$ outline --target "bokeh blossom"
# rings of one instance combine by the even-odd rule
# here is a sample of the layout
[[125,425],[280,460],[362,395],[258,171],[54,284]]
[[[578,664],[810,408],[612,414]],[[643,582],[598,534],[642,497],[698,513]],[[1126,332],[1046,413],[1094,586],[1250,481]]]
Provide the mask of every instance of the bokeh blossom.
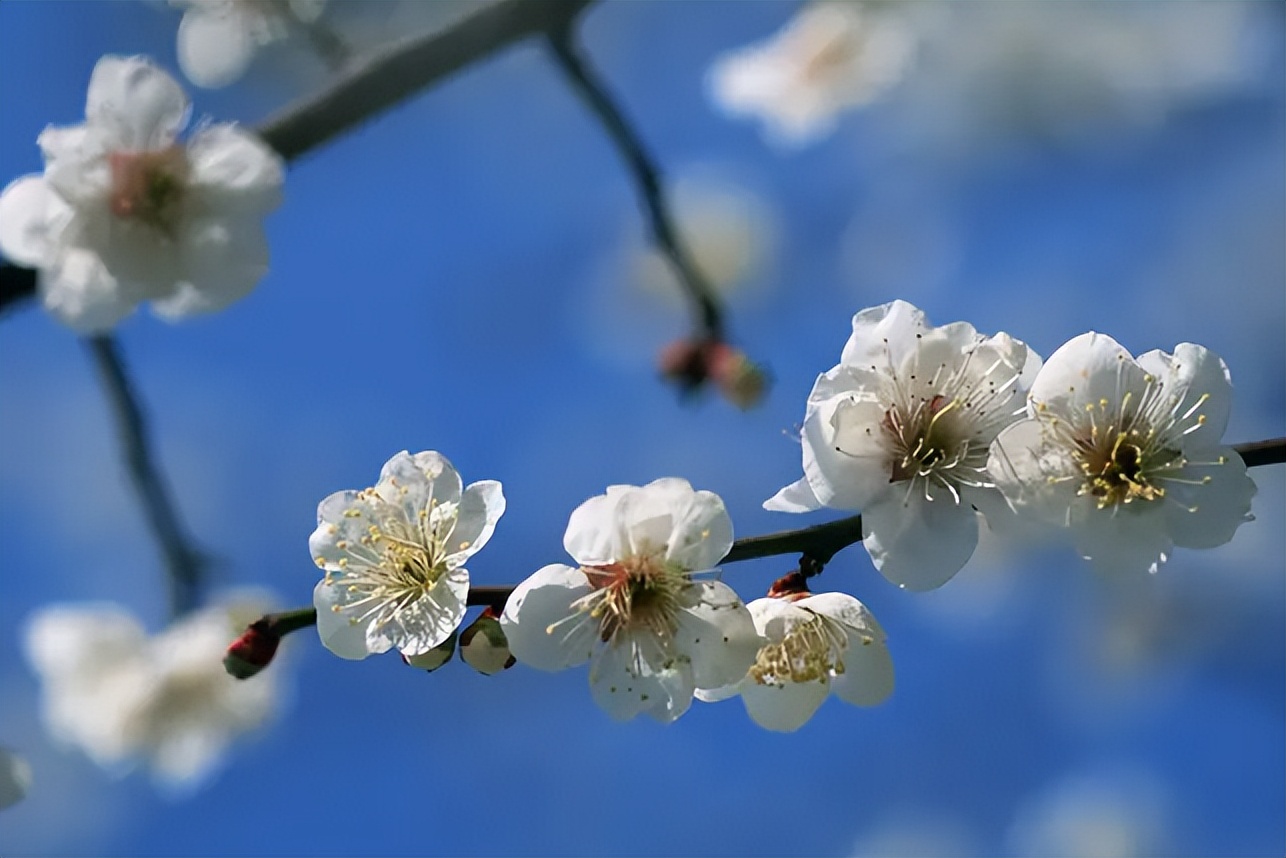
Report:
[[403,450],[385,463],[376,486],[360,491],[340,491],[325,498],[318,506],[318,526],[308,541],[313,558],[326,575],[313,590],[320,636],[326,647],[341,658],[360,659],[396,648],[408,659],[424,655],[448,639],[464,618],[470,576],[464,564],[488,542],[506,506],[500,482],[480,481],[463,488],[459,473],[443,455],[431,450],[412,455]]
[[714,689],[697,689],[697,698],[710,703],[740,695],[750,717],[761,726],[771,730],[787,732],[796,730],[807,722],[830,694],[854,705],[869,706],[883,702],[893,691],[893,668],[882,629],[869,610],[858,599],[843,593],[834,592],[814,595],[796,594],[799,598],[761,598],[747,605],[756,627],[765,640],[746,676],[736,684]]
[[1232,390],[1229,373],[1222,359],[1202,346],[1181,342],[1173,355],[1156,350],[1135,359],[1111,337],[1091,332],[1074,338],[1056,351],[1033,381],[1026,418],[1002,431],[992,447],[989,466],[997,485],[1017,512],[1070,528],[1079,553],[1103,572],[1156,571],[1175,547],[1208,548],[1227,543],[1248,516],[1256,488],[1238,454],[1220,442],[1229,417]]
[[46,128],[38,139],[46,164],[44,174],[19,177],[0,194],[0,252],[16,263],[39,269],[39,289],[46,309],[80,332],[107,331],[145,300],[157,313],[169,320],[221,309],[251,292],[268,270],[268,248],[261,219],[279,204],[284,171],[280,158],[253,135],[232,124],[203,125],[183,144],[177,137],[189,119],[190,105],[176,80],[145,58],[108,56],[98,61],[90,80],[84,125]]
[[22,800],[30,789],[32,778],[31,767],[25,759],[17,754],[4,748],[0,748],[0,811]]
[[839,365],[819,377],[809,397],[802,433],[804,477],[764,503],[766,509],[800,513],[824,507],[861,510],[865,546],[875,566],[892,582],[913,590],[930,590],[946,582],[968,561],[978,542],[977,510],[991,517],[1009,514],[987,468],[989,446],[998,433],[1017,418],[1040,361],[1023,343],[1003,333],[985,338],[964,321],[934,328],[919,309],[901,300],[857,313]]
[[241,593],[184,617],[152,638],[129,612],[115,604],[55,605],[38,611],[27,624],[24,639],[27,658],[41,681],[43,721],[54,739],[82,750],[99,765],[119,773],[144,760],[158,781],[171,785],[196,785],[214,771],[232,740],[263,725],[277,709],[279,668],[241,681],[225,672],[222,659],[228,640],[269,607],[266,600],[258,593]]
[[178,28],[177,45],[179,63],[185,76],[196,85],[207,88],[219,88],[233,83],[244,74],[258,50],[270,44],[287,38],[293,28],[314,23],[323,12],[327,0],[171,0],[172,4],[186,10]]
[[753,661],[761,643],[750,613],[731,588],[719,581],[696,581],[692,574],[712,569],[727,553],[733,543],[732,524],[721,499],[710,491],[696,491],[682,478],[663,478],[642,487],[617,485],[583,503],[571,515],[563,545],[580,566],[547,565],[520,584],[508,600],[500,621],[512,653],[519,661],[542,670],[556,671],[591,661],[589,678],[593,699],[615,719],[628,720],[643,712],[664,723],[672,722],[689,709],[696,687],[717,687],[740,681]]

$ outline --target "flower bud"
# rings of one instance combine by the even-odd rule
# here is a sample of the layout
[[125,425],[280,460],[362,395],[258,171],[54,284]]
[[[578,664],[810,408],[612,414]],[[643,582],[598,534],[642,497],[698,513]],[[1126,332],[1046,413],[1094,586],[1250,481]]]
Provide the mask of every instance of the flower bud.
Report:
[[671,343],[662,350],[657,363],[664,377],[678,384],[684,395],[693,393],[709,381],[716,385],[725,398],[740,408],[747,409],[761,401],[768,387],[768,377],[761,367],[754,363],[741,351],[719,340],[680,340]]
[[280,635],[272,629],[266,620],[260,620],[251,624],[227,649],[223,661],[225,669],[229,674],[238,679],[246,679],[257,674],[270,664],[274,657],[281,640]]
[[812,595],[808,588],[806,576],[798,569],[774,581],[767,593],[767,597],[795,601]]
[[458,634],[453,630],[449,637],[439,645],[424,653],[409,657],[404,654],[402,656],[403,661],[410,666],[430,672],[435,671],[449,661],[455,652]]
[[467,628],[460,634],[461,658],[476,670],[485,675],[491,675],[507,669],[517,661],[510,651],[506,637],[500,625],[499,620],[493,608],[487,607],[481,615]]

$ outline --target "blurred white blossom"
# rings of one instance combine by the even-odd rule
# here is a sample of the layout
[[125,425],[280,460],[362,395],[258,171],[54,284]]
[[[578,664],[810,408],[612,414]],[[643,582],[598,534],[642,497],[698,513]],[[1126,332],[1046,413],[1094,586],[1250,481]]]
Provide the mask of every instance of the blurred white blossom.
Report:
[[32,772],[29,763],[22,757],[7,749],[0,747],[0,811],[22,800],[29,790],[32,782]]
[[186,77],[196,85],[208,88],[219,88],[232,83],[242,76],[259,49],[289,36],[293,27],[310,24],[319,18],[327,0],[171,0],[172,5],[186,9],[178,29],[177,46],[179,63]]
[[194,786],[213,772],[233,738],[262,726],[277,709],[280,667],[245,680],[236,680],[225,671],[222,662],[227,643],[269,607],[260,593],[233,593],[220,603],[183,617],[158,635],[149,637],[139,622],[124,608],[113,604],[55,605],[36,612],[26,626],[24,642],[27,658],[41,681],[43,719],[50,734],[64,744],[78,747],[99,765],[121,773],[142,759],[159,782],[174,786]]
[[970,559],[978,540],[977,509],[993,522],[1009,513],[987,470],[988,448],[1000,430],[1018,418],[1027,389],[1041,360],[1021,342],[1003,333],[986,338],[965,322],[934,328],[919,309],[901,300],[857,313],[839,365],[819,377],[808,399],[802,433],[804,477],[764,503],[766,509],[800,513],[824,507],[861,510],[865,546],[877,568],[894,584],[916,590],[932,589],[945,583]]
[[1015,511],[1070,528],[1079,553],[1103,572],[1156,571],[1174,547],[1209,548],[1227,543],[1248,516],[1255,487],[1239,454],[1220,443],[1230,412],[1232,390],[1227,366],[1218,356],[1201,346],[1181,342],[1172,355],[1156,350],[1135,359],[1111,337],[1091,332],[1077,337],[1060,347],[1035,377],[1026,416],[997,436],[990,457],[990,471]]
[[470,579],[464,564],[488,542],[506,505],[499,481],[480,481],[463,488],[459,474],[445,457],[433,450],[412,455],[403,450],[385,463],[376,486],[360,491],[340,491],[329,496],[318,505],[318,524],[308,543],[315,562],[326,574],[313,590],[320,636],[327,649],[345,659],[361,659],[396,648],[408,658],[424,655],[448,639],[463,620]]
[[1020,807],[1010,827],[1008,838],[1013,854],[1038,858],[1061,858],[1068,855],[1086,858],[1139,858],[1173,853],[1174,844],[1166,833],[1172,825],[1169,799],[1162,785],[1154,778],[1138,771],[1124,770],[1072,776],[1050,785]]
[[696,581],[692,573],[710,570],[725,556],[733,543],[732,524],[721,499],[710,491],[694,491],[686,479],[662,478],[642,487],[617,485],[583,503],[571,515],[563,545],[580,567],[548,564],[518,586],[508,600],[500,622],[516,659],[538,669],[556,671],[591,661],[589,680],[594,700],[615,719],[628,720],[643,712],[664,723],[672,722],[689,709],[696,687],[718,687],[739,681],[751,665],[761,642],[749,612],[731,588],[719,581]]
[[797,594],[803,598],[761,598],[747,605],[757,630],[765,640],[746,676],[735,684],[716,689],[702,688],[695,693],[699,700],[714,702],[739,695],[750,717],[759,725],[775,731],[795,731],[807,722],[832,692],[844,701],[861,706],[877,705],[893,693],[893,667],[882,629],[869,610],[858,599],[843,593],[834,592],[814,595]]
[[716,60],[709,74],[708,85],[714,101],[730,115],[759,117],[764,123],[770,140],[795,147],[813,142],[831,131],[840,112],[872,102],[901,79],[913,58],[915,43],[914,31],[898,14],[871,4],[820,2],[805,6],[781,31],[767,41],[735,51]]
[[89,85],[85,124],[67,128],[48,127],[38,138],[46,163],[45,174],[20,177],[0,194],[0,251],[15,262],[40,269],[39,288],[46,308],[81,333],[108,330],[143,301],[151,301],[158,314],[171,319],[221,309],[249,293],[268,270],[268,249],[261,218],[279,204],[284,171],[280,158],[253,135],[231,124],[202,125],[185,145],[176,138],[189,119],[189,101],[173,78],[145,58],[106,56],[97,63]]

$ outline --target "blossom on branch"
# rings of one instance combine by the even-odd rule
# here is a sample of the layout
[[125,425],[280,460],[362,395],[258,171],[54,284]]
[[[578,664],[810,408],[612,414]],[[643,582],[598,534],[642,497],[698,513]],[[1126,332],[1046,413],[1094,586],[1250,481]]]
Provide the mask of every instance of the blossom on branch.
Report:
[[327,573],[314,590],[318,632],[324,645],[339,657],[356,660],[396,648],[409,659],[426,654],[448,639],[464,618],[470,576],[463,565],[488,542],[506,505],[499,481],[479,481],[463,489],[459,474],[445,457],[433,450],[412,455],[403,450],[383,466],[378,483],[371,489],[335,492],[318,505],[318,525],[308,541],[315,563]]
[[1016,512],[1070,528],[1079,553],[1103,572],[1156,571],[1175,547],[1208,548],[1227,543],[1248,515],[1256,487],[1239,455],[1220,441],[1229,417],[1232,390],[1228,368],[1216,354],[1199,345],[1180,343],[1172,355],[1155,349],[1135,359],[1111,337],[1093,332],[1076,337],[1055,351],[1033,382],[1025,419],[1002,431],[992,447],[989,467],[997,485]]
[[24,758],[0,746],[0,811],[22,800],[30,789],[32,778],[31,766]]
[[84,125],[66,128],[48,127],[38,139],[46,163],[45,174],[20,177],[0,193],[0,252],[15,262],[39,269],[39,288],[46,308],[80,333],[109,330],[143,301],[151,301],[156,312],[169,320],[221,309],[249,293],[268,270],[268,248],[261,221],[280,201],[284,167],[279,157],[253,135],[231,124],[203,125],[184,145],[176,138],[189,119],[189,102],[179,86],[168,74],[144,58],[106,56],[97,63],[90,80]]
[[711,69],[708,84],[713,100],[729,114],[757,116],[764,121],[770,139],[790,146],[806,145],[831,132],[839,113],[874,101],[902,78],[912,59],[915,39],[912,29],[892,13],[863,8],[853,4],[817,3],[806,6],[774,38],[719,58]]
[[327,0],[171,0],[171,4],[186,9],[178,29],[177,46],[179,63],[186,77],[196,85],[207,88],[217,88],[229,85],[242,77],[258,49],[289,37],[292,27],[310,24],[319,18]]
[[226,673],[222,660],[228,640],[268,607],[259,594],[236,594],[213,606],[188,615],[152,638],[123,607],[111,604],[57,605],[40,610],[27,624],[24,639],[27,658],[41,680],[43,720],[54,739],[82,749],[100,766],[122,772],[142,758],[159,781],[171,785],[194,785],[213,772],[233,738],[260,727],[277,709],[277,670],[239,681]]
[[748,606],[757,630],[766,639],[744,679],[722,688],[699,688],[695,696],[708,703],[740,696],[751,719],[764,728],[786,732],[795,731],[807,722],[832,692],[845,702],[865,707],[883,702],[893,691],[893,666],[885,642],[885,634],[869,610],[856,598],[840,592],[816,594],[799,593],[784,598],[770,597],[751,601]]
[[769,510],[804,512],[824,507],[861,510],[865,545],[875,566],[892,582],[915,591],[933,589],[948,581],[970,558],[978,541],[977,509],[989,516],[1010,514],[987,469],[989,447],[999,432],[1017,418],[1041,359],[1021,342],[1003,333],[985,338],[964,321],[934,328],[919,309],[901,300],[857,313],[839,365],[819,377],[809,397],[802,432],[804,478],[782,489],[763,505]]
[[500,621],[513,655],[522,663],[551,672],[591,661],[589,678],[593,699],[616,720],[628,720],[643,712],[667,724],[688,710],[696,687],[717,687],[741,680],[752,662],[761,642],[749,612],[731,588],[719,581],[695,581],[694,573],[710,570],[725,556],[733,543],[732,524],[721,499],[710,491],[694,491],[686,480],[666,477],[642,487],[617,485],[583,503],[571,515],[563,545],[580,566],[546,565],[513,590]]

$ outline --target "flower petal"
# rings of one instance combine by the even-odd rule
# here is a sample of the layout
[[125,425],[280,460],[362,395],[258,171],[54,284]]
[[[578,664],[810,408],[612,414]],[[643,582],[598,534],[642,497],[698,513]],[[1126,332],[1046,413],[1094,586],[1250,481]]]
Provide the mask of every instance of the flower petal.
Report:
[[813,511],[823,506],[814,493],[806,477],[779,490],[774,496],[763,503],[764,510],[798,513]]
[[1072,522],[1076,547],[1083,558],[1092,562],[1097,571],[1106,575],[1134,575],[1145,571],[1156,572],[1169,556],[1174,543],[1166,530],[1166,516],[1162,501],[1143,502],[1098,509],[1094,498],[1087,496],[1077,500],[1072,509]]
[[138,654],[145,645],[147,637],[143,628],[131,614],[114,604],[103,603],[74,606],[57,605],[40,610],[28,619],[23,635],[23,642],[26,658],[38,674],[47,680],[83,673],[96,673],[105,665],[128,659]]
[[240,12],[231,4],[207,7],[199,5],[189,8],[179,25],[177,37],[178,60],[185,76],[197,86],[214,89],[229,85],[243,75],[255,53],[258,45]]
[[1002,430],[992,444],[987,467],[993,482],[1017,513],[1031,515],[1043,521],[1063,526],[1069,521],[1069,510],[1082,483],[1080,471],[1070,452],[1040,420],[1029,419],[1019,421]]
[[432,514],[433,509],[459,505],[462,493],[462,482],[458,473],[446,457],[435,451],[425,451],[412,455],[404,451],[390,458],[382,468],[379,481],[374,488],[375,493],[387,503],[401,507],[408,522],[415,523],[421,511],[428,510]]
[[373,651],[382,652],[395,647],[408,657],[422,655],[445,641],[460,625],[465,615],[469,581],[468,572],[462,567],[447,572],[427,593],[420,595],[416,601],[399,611],[384,624],[373,624],[367,627],[367,644]]
[[500,621],[512,653],[520,662],[541,670],[556,671],[584,663],[590,659],[598,642],[598,623],[571,605],[592,591],[583,571],[560,564],[551,564],[542,568],[518,585],[508,599]]
[[1239,526],[1250,520],[1251,500],[1258,490],[1240,456],[1230,448],[1220,447],[1212,450],[1194,451],[1195,461],[1206,463],[1225,462],[1221,464],[1188,465],[1175,477],[1190,482],[1162,481],[1167,493],[1165,511],[1168,532],[1176,545],[1188,548],[1212,548],[1229,542]]
[[933,328],[924,313],[913,305],[903,300],[896,301],[864,310],[854,315],[852,322],[852,333],[841,353],[841,364],[866,369],[900,368],[915,348],[919,337]]
[[797,730],[811,718],[830,693],[829,681],[824,677],[817,681],[779,685],[759,684],[750,679],[743,685],[741,696],[748,714],[755,723],[767,729],[779,732],[792,732]]
[[112,179],[108,159],[108,141],[103,129],[86,124],[72,127],[47,127],[37,138],[45,161],[45,179],[53,190],[67,202],[78,207],[97,207],[106,217]]
[[581,504],[571,513],[563,542],[565,550],[582,566],[607,565],[625,557],[629,551],[628,537],[621,525],[617,510],[623,499],[638,488],[633,486],[614,485],[608,487],[605,494],[592,497]]
[[314,603],[317,613],[317,628],[321,641],[332,653],[344,659],[361,660],[372,654],[367,645],[367,625],[343,613],[344,585],[339,581],[329,584],[323,579],[314,588]]
[[41,272],[40,287],[44,306],[64,323],[83,334],[97,333],[109,330],[133,311],[138,302],[133,290],[111,275],[99,257],[90,251],[79,247],[67,247],[52,266]]
[[1050,356],[1033,382],[1030,395],[1033,406],[1047,405],[1058,413],[1079,414],[1090,404],[1096,405],[1103,399],[1117,406],[1125,393],[1131,391],[1137,399],[1147,390],[1146,374],[1133,359],[1128,351],[1107,335],[1090,332],[1076,337],[1064,344]]
[[977,515],[972,508],[957,504],[943,491],[936,499],[929,501],[919,494],[904,499],[895,496],[883,499],[863,510],[864,544],[874,564],[888,580],[903,588],[920,591],[933,589],[945,583],[967,563],[977,545],[978,535]]
[[889,490],[890,454],[881,425],[886,413],[886,407],[860,391],[855,395],[838,396],[808,408],[803,429],[803,465],[806,478],[816,498],[825,506],[838,509],[860,509]]
[[202,211],[216,215],[263,215],[281,205],[284,165],[281,158],[255,135],[233,124],[219,124],[207,128],[194,135],[187,146],[190,169],[189,192],[199,201]]
[[492,480],[471,483],[463,492],[448,547],[455,549],[455,553],[448,555],[447,564],[452,567],[462,564],[471,556],[484,547],[491,537],[499,520],[507,507],[500,482]]
[[[1180,343],[1172,356],[1159,350],[1146,353],[1138,359],[1139,366],[1157,378],[1163,386],[1169,412],[1177,418],[1190,413],[1191,417],[1183,425],[1192,429],[1184,435],[1184,450],[1219,445],[1226,428],[1231,408],[1232,389],[1228,367],[1217,354],[1201,346],[1189,343]],[[1201,423],[1192,423],[1200,417]]]
[[50,187],[42,177],[35,175],[20,177],[8,185],[0,195],[0,252],[11,261],[26,266],[44,268],[55,264],[59,254],[59,235],[73,216],[72,210]]
[[695,688],[690,667],[682,663],[670,668],[660,668],[644,654],[651,640],[639,640],[624,634],[599,651],[592,661],[589,676],[592,696],[597,704],[615,720],[628,721],[644,711],[663,724],[673,722],[690,708]]
[[676,649],[690,658],[694,681],[699,688],[714,688],[738,682],[745,677],[763,641],[749,612],[732,589],[718,580],[691,583],[686,598],[697,597],[694,605],[679,612],[678,625],[675,635]]
[[850,636],[850,645],[843,658],[845,672],[832,678],[831,686],[836,696],[851,704],[861,706],[873,706],[883,702],[891,695],[894,687],[894,672],[892,660],[886,644],[872,640],[861,640]]
[[171,321],[199,314],[218,311],[248,295],[267,273],[269,265],[269,248],[263,229],[257,221],[210,218],[197,218],[186,222],[179,242],[181,279],[173,295],[154,302],[152,307],[158,315]]
[[86,114],[90,124],[102,127],[108,133],[111,148],[138,151],[161,149],[171,144],[188,119],[189,103],[180,86],[170,75],[143,57],[104,56],[97,64],[91,76],[87,95]]

